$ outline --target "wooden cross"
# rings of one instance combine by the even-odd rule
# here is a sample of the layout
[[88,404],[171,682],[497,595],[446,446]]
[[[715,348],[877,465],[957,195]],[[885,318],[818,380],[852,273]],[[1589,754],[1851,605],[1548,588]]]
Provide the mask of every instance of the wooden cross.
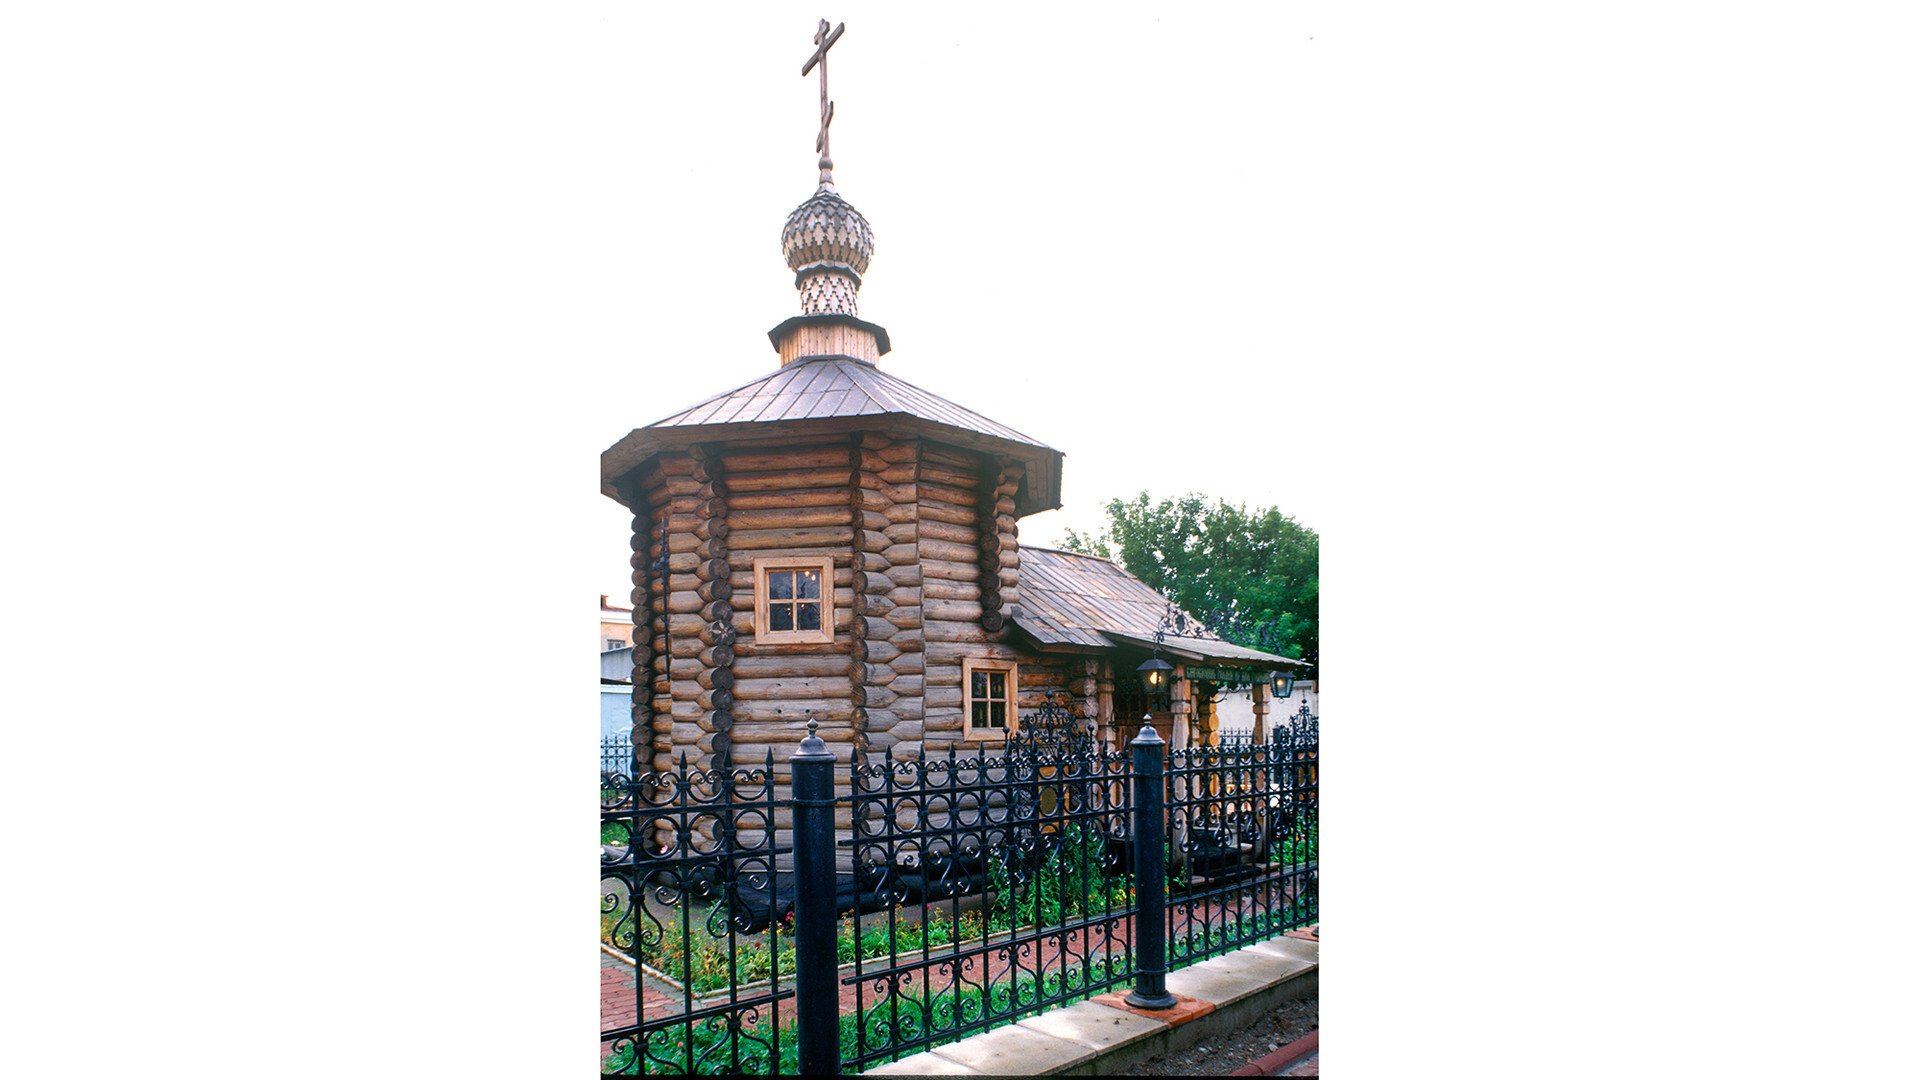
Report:
[[813,39],[817,46],[816,50],[800,71],[803,77],[810,73],[817,63],[821,74],[821,126],[816,142],[816,149],[821,155],[819,163],[822,184],[830,183],[832,164],[829,146],[829,130],[833,112],[833,105],[828,96],[827,71],[827,51],[838,41],[845,29],[844,22],[829,32],[829,23],[823,18]]

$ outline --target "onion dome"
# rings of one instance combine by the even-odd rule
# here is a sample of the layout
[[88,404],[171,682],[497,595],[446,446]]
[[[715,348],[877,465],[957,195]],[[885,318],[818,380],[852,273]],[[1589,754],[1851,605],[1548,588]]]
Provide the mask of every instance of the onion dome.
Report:
[[857,315],[857,292],[872,255],[874,243],[869,223],[852,205],[838,195],[830,181],[822,183],[817,191],[790,214],[782,231],[782,249],[788,266],[796,273],[795,286],[801,293],[803,315],[836,314]]

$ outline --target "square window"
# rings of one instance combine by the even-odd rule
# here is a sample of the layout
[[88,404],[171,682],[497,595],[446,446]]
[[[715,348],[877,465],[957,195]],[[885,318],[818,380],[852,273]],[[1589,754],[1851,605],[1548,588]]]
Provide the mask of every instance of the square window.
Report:
[[1018,728],[1017,694],[1018,681],[1017,664],[1013,662],[980,658],[964,658],[962,684],[964,692],[963,713],[966,728],[962,738],[969,740],[1001,741]]
[[831,556],[755,559],[755,639],[766,644],[811,643],[830,644],[833,640],[832,579],[833,565]]

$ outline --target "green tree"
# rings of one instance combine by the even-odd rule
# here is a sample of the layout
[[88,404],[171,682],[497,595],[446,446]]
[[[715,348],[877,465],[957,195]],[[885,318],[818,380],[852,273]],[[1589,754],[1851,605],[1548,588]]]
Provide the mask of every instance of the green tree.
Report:
[[1155,502],[1144,491],[1132,501],[1114,499],[1107,504],[1108,523],[1102,533],[1080,534],[1068,528],[1063,545],[1067,550],[1117,559],[1127,571],[1168,597],[1229,641],[1317,664],[1318,534],[1275,509],[1252,509],[1195,493]]

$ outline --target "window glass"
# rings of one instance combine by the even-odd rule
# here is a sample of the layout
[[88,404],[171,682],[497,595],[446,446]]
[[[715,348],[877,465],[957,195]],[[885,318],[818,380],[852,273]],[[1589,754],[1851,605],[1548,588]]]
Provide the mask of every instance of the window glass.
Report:
[[972,674],[972,696],[977,699],[983,699],[988,696],[987,681],[987,672],[975,670]]
[[1004,728],[1006,724],[1006,703],[1002,701],[991,701],[989,705],[989,726],[996,728]]
[[821,629],[820,620],[820,604],[798,602],[793,605],[798,617],[798,628],[802,630],[817,630]]
[[798,587],[797,598],[816,599],[820,597],[820,575],[818,571],[800,571],[795,573],[795,579]]
[[793,630],[793,605],[787,603],[769,604],[768,611],[770,630],[777,631],[788,631]]
[[795,575],[793,571],[768,571],[767,578],[770,599],[783,600],[792,599]]

